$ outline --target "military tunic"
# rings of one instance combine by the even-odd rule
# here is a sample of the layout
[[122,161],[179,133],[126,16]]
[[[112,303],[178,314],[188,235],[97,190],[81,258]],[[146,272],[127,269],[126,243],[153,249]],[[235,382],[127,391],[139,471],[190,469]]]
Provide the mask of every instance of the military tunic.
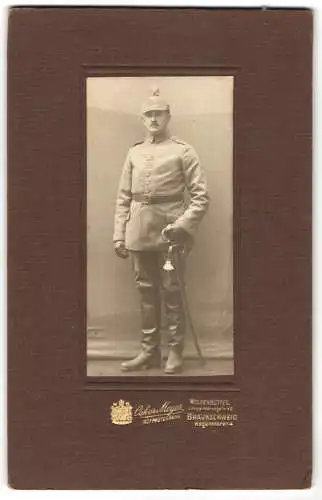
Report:
[[[169,224],[182,228],[194,238],[197,227],[206,211],[209,203],[205,176],[201,169],[198,157],[194,149],[187,143],[175,137],[167,137],[162,140],[148,139],[135,145],[130,149],[126,158],[121,177],[116,201],[114,235],[113,241],[125,241],[125,247],[132,251],[162,250],[165,244],[161,234],[162,230]],[[188,203],[185,199],[185,192],[188,192]]]

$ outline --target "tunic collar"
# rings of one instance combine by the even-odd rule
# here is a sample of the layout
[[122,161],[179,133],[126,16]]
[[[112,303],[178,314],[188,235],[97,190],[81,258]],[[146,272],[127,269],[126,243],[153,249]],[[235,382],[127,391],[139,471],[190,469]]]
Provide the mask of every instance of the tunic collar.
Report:
[[145,140],[146,143],[153,144],[158,144],[164,142],[169,139],[170,136],[168,132],[167,132],[161,136],[154,136],[156,137],[151,136],[147,136]]

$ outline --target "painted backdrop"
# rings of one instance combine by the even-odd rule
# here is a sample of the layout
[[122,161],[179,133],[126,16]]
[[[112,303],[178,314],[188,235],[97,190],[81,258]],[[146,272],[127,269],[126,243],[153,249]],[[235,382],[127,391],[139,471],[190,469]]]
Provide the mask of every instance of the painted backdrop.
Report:
[[[170,104],[172,115],[170,126],[171,133],[193,145],[197,151],[207,177],[211,202],[209,210],[201,224],[193,251],[188,259],[187,280],[187,291],[193,317],[205,352],[209,357],[232,356],[233,337],[232,228],[233,203],[232,199],[233,111],[233,77],[222,76],[212,77],[144,77],[136,78],[96,77],[87,79],[87,294],[88,346],[89,356],[105,352],[107,356],[124,357],[131,356],[138,345],[140,320],[138,298],[133,279],[129,260],[123,261],[115,256],[112,243],[114,207],[120,174],[128,148],[145,136],[139,115],[141,105],[149,94],[151,87],[158,86],[161,94]],[[194,353],[193,346],[188,343],[187,352]]]

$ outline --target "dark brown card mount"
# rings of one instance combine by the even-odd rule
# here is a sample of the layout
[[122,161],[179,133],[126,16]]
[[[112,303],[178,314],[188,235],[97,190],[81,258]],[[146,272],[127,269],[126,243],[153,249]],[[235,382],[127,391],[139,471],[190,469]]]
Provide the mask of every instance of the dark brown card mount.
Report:
[[[123,8],[12,8],[9,13],[8,54],[8,409],[9,484],[17,489],[253,489],[308,488],[311,483],[311,282],[312,12],[308,10]],[[234,99],[234,378],[153,380],[86,378],[86,107],[83,84],[87,74],[174,75],[234,74]],[[231,428],[197,428],[185,419],[145,425],[137,418],[129,425],[113,425],[111,408],[122,400],[136,407],[160,408],[164,403],[187,408],[192,400],[230,402],[238,419]]]

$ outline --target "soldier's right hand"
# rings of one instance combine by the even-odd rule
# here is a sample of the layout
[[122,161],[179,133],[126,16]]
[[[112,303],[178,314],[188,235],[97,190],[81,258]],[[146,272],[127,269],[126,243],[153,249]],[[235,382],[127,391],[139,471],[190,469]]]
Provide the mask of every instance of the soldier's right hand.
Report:
[[114,243],[114,249],[117,256],[123,259],[124,259],[128,258],[129,254],[128,250],[126,249],[124,241],[117,241],[115,242]]

